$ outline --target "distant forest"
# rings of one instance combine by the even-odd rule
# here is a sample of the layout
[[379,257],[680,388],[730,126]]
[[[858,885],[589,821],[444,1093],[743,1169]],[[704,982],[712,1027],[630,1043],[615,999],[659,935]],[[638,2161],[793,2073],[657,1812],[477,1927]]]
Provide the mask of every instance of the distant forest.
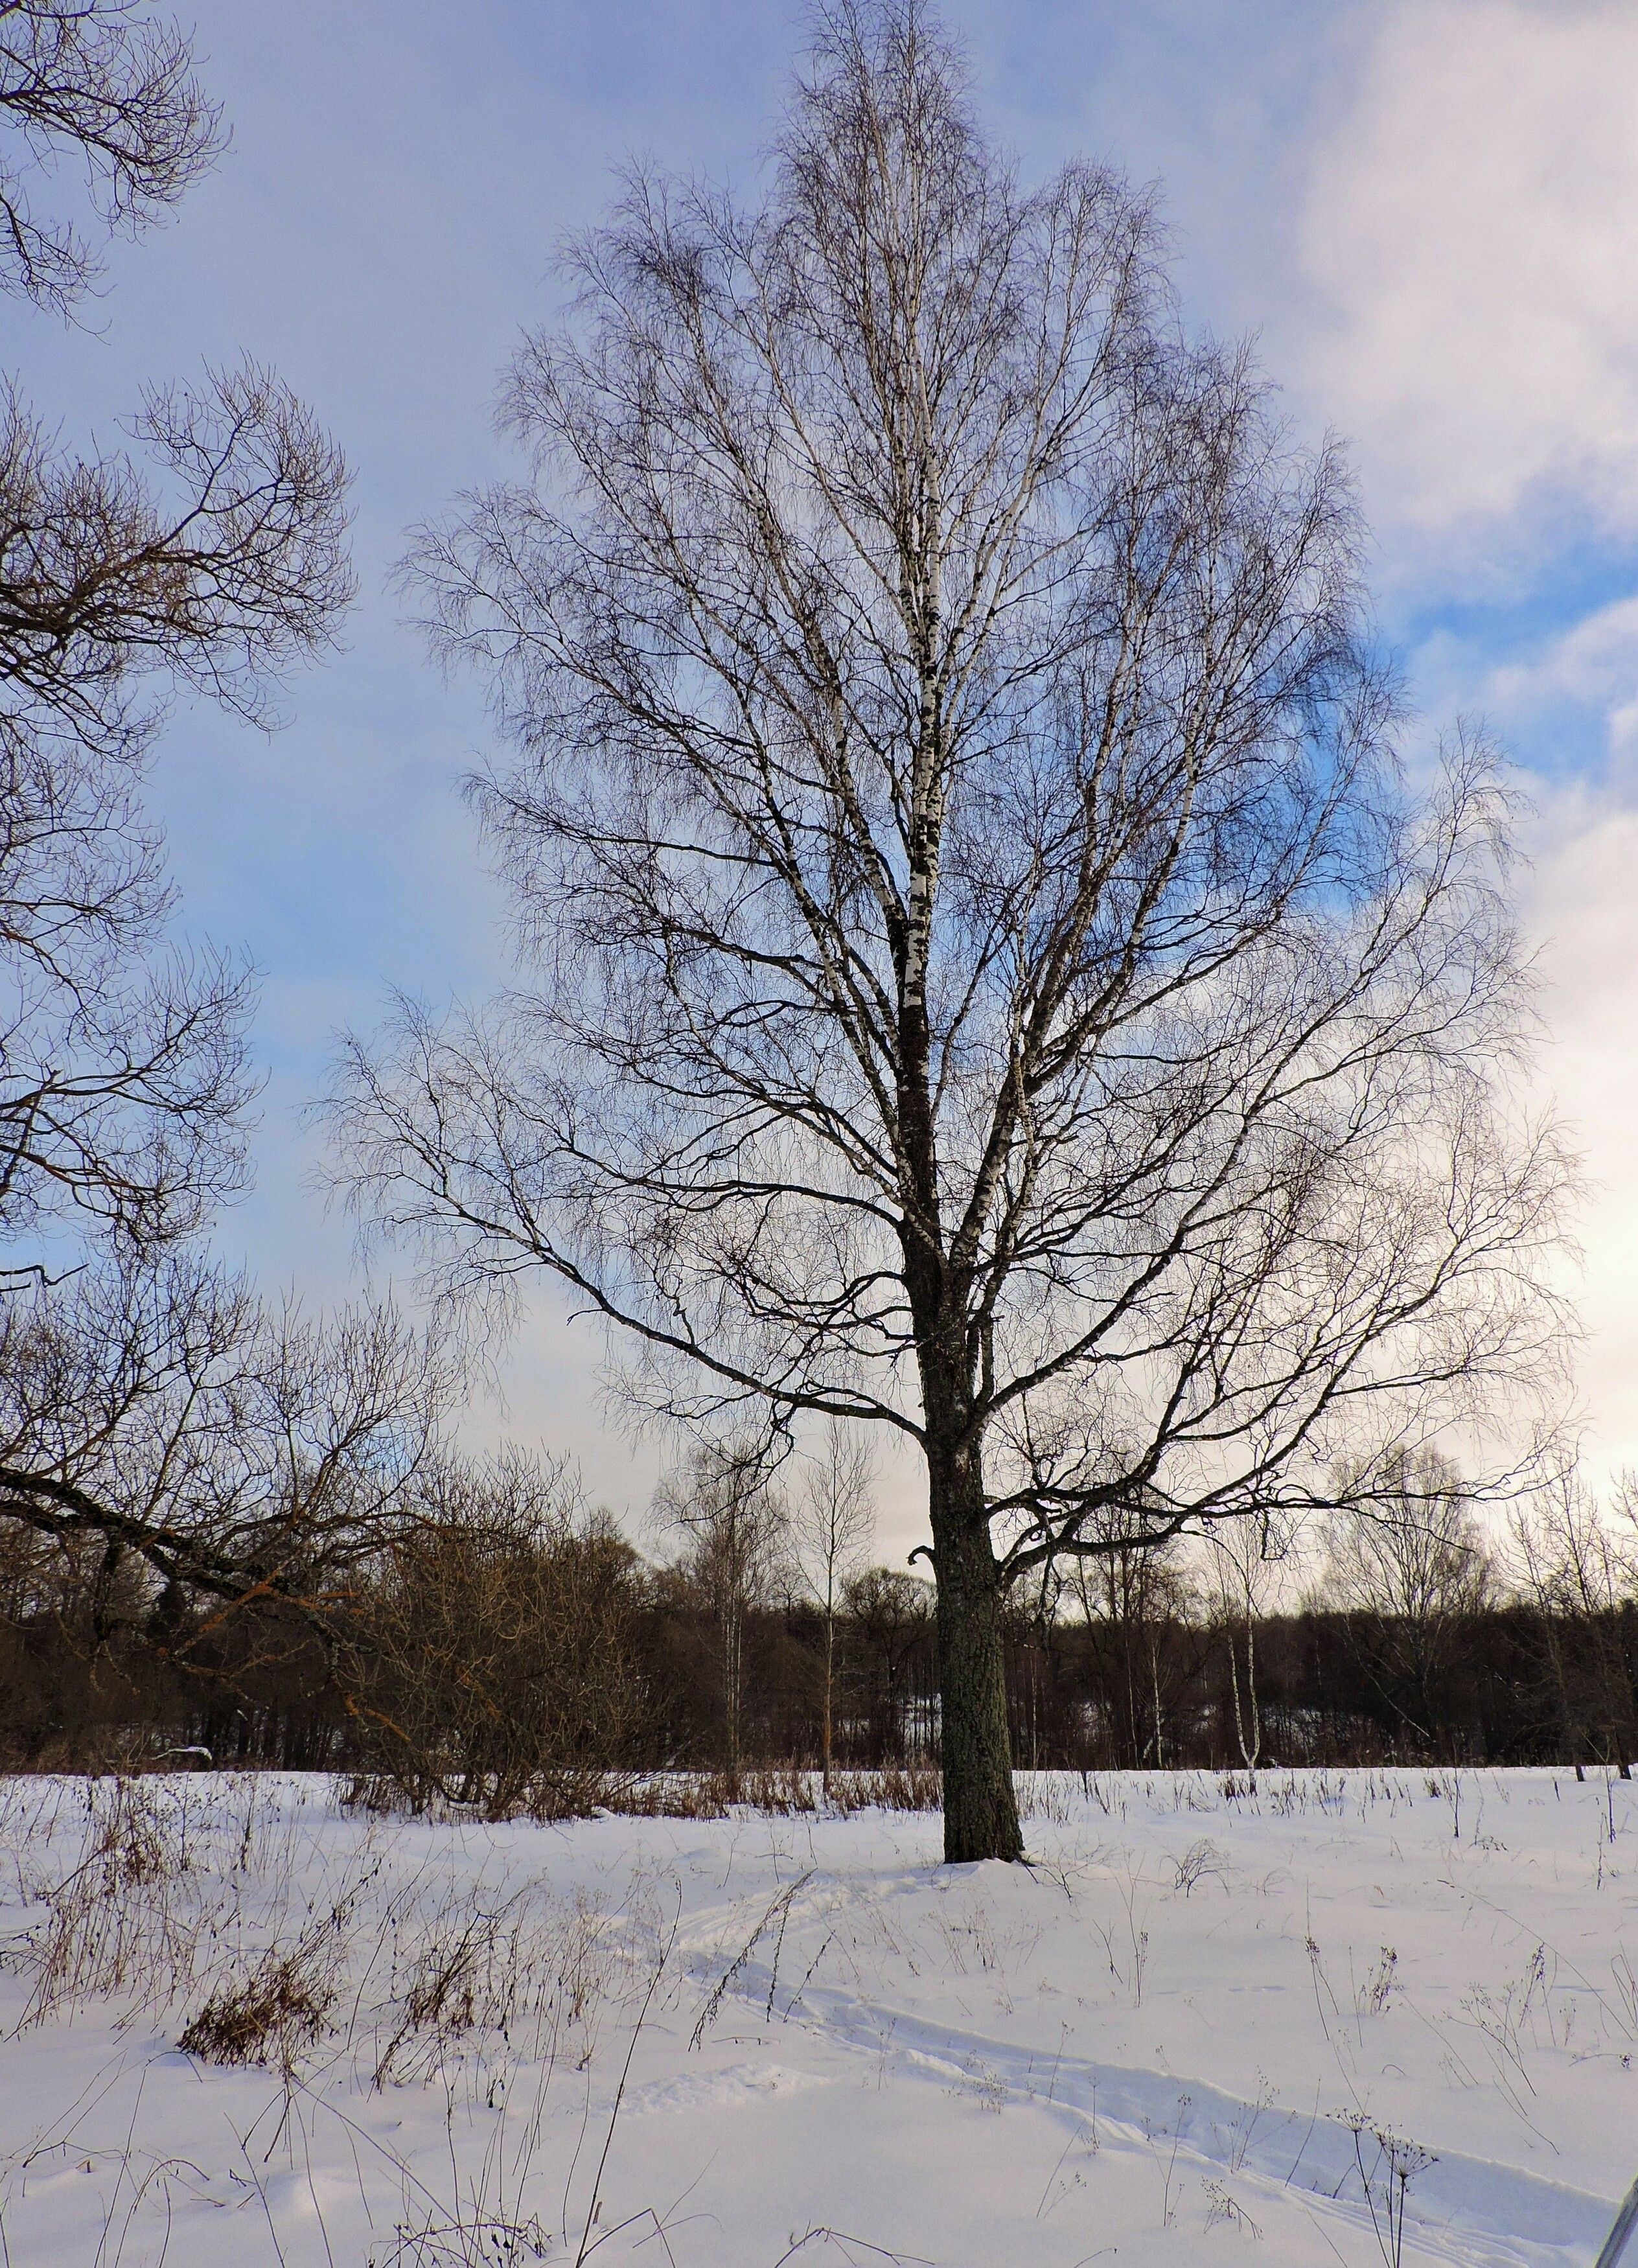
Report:
[[[666,1565],[643,1558],[605,1518],[587,1514],[547,1477],[522,1516],[516,1466],[481,1518],[443,1519],[367,1573],[337,1612],[330,1639],[279,1601],[233,1611],[143,1586],[134,1570],[11,1543],[0,1573],[0,1756],[14,1770],[187,1763],[383,1773],[413,1800],[456,1799],[495,1814],[585,1808],[610,1775],[678,1768],[735,1777],[774,1766],[819,1767],[827,1748],[839,1770],[916,1767],[939,1756],[938,1664],[933,1586],[911,1572],[856,1564],[824,1595],[782,1540],[716,1519]],[[1333,1543],[1300,1607],[1245,1612],[1184,1552],[1115,1551],[1077,1582],[1013,1594],[1006,1611],[1006,1677],[1013,1754],[1019,1769],[1212,1768],[1402,1764],[1612,1767],[1627,1777],[1638,1743],[1638,1599],[1618,1587],[1572,1597],[1537,1548],[1518,1579],[1470,1545],[1392,1604],[1362,1594],[1364,1571]]]

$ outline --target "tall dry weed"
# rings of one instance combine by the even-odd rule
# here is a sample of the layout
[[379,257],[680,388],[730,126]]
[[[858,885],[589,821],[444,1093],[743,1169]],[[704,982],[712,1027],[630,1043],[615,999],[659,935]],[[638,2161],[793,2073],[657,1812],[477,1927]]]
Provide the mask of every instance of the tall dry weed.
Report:
[[28,1999],[17,2028],[20,2033],[82,2000],[135,1992],[146,2002],[165,1995],[192,1976],[199,1940],[197,1911],[186,1891],[192,1866],[185,1820],[157,1782],[116,1777],[85,1782],[82,1856],[67,1874],[54,1881],[24,1876],[20,1885],[26,1904],[44,1906],[44,1916],[5,1949],[5,1963],[32,1978]]

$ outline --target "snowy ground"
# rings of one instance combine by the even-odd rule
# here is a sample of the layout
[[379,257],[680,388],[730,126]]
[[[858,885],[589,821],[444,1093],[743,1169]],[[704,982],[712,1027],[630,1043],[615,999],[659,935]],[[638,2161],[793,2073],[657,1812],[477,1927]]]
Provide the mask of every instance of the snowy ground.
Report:
[[[561,1829],[374,1821],[340,1813],[328,1782],[295,1778],[11,1782],[0,1797],[0,2212],[10,2266],[431,2268],[576,2259],[725,2268],[907,2260],[962,2268],[1234,2262],[1589,2268],[1638,2156],[1638,1783],[1578,1786],[1567,1773],[1277,1773],[1247,1793],[1205,1775],[1026,1780],[1032,1868],[940,1868],[936,1816],[604,1818]],[[175,2044],[214,1995],[217,2032],[258,2029],[249,1979],[266,2066],[221,2066]]]

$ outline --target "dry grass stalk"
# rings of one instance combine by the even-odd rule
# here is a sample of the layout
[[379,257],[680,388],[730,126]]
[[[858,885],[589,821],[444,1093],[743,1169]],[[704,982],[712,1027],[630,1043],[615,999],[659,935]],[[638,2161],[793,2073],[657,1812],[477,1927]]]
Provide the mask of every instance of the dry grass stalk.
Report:
[[294,2071],[301,2051],[320,2038],[338,1995],[334,1977],[320,1975],[303,1964],[299,1952],[265,1961],[247,1979],[218,1988],[184,2029],[177,2043],[183,2051],[209,2062],[227,2065],[273,2066],[288,2075]]
[[23,2031],[81,2000],[116,1995],[136,1987],[150,1999],[171,1980],[191,1975],[197,1937],[196,1917],[183,1911],[179,1889],[190,1867],[184,1810],[167,1805],[144,1783],[123,1778],[87,1783],[84,1854],[67,1875],[53,1884],[29,1883],[26,1889],[47,1908],[45,1919],[7,1952],[10,1964],[33,1973],[33,1987],[18,2029]]

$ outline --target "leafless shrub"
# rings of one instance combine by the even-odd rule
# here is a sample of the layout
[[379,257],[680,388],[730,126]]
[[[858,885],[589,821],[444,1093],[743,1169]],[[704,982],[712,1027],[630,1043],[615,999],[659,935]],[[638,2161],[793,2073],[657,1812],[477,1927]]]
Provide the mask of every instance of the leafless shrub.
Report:
[[773,2268],[785,2268],[815,2246],[834,2251],[848,2268],[863,2268],[863,2264],[875,2260],[887,2264],[887,2268],[924,2268],[919,2256],[905,2256],[876,2244],[859,2236],[825,2227],[809,2228],[782,2254]]
[[518,2263],[547,2258],[555,2240],[536,2215],[519,2220],[480,2211],[460,2213],[452,2219],[433,2214],[418,2226],[400,2225],[393,2250],[385,2257],[380,2268],[518,2268]]
[[[518,2264],[547,2257],[555,2242],[537,2213],[528,2210],[524,2198],[540,2133],[538,2107],[514,2148],[505,2145],[506,2104],[503,2090],[496,2138],[471,2183],[463,2183],[457,2166],[451,2196],[434,2202],[425,2183],[399,2159],[407,2192],[413,2188],[430,2206],[414,2221],[398,2225],[394,2247],[380,2268],[518,2268]],[[639,2038],[667,1970],[676,1937],[675,1917],[669,1928],[659,1932],[631,1972],[642,1992],[584,2210],[571,2216],[572,2166],[562,2192],[558,2222],[566,2245],[575,2243],[569,2233],[572,2216],[580,2218],[580,2235],[573,2252],[574,2268],[580,2268],[613,2236],[644,2228],[643,2244],[657,2237],[666,2258],[672,2257],[664,2220],[650,2206],[610,2225],[603,2223],[604,2181]],[[587,1911],[577,1909],[583,1926]]]
[[774,1815],[813,1815],[825,1808],[822,1776],[817,1781],[813,1774],[798,1767],[786,1765],[757,1768],[739,1774],[728,1800]]
[[1265,2073],[1259,2071],[1257,2093],[1254,2099],[1243,2104],[1234,2121],[1228,2159],[1229,2171],[1238,2174],[1243,2170],[1259,2126],[1277,2100],[1275,2086]]
[[1515,2106],[1522,2106],[1521,2088],[1531,2097],[1538,2092],[1525,2065],[1525,2050],[1535,2043],[1537,2010],[1546,2016],[1551,2038],[1552,2015],[1545,1946],[1538,1945],[1519,1977],[1492,1989],[1475,1984],[1461,1997],[1463,2013],[1485,2039],[1499,2085]]
[[1405,2254],[1408,2191],[1412,2181],[1437,2161],[1432,2153],[1359,2116],[1348,2119],[1354,2138],[1356,2168],[1384,2268],[1402,2268]]
[[1003,2076],[974,2052],[964,2058],[959,2077],[951,2090],[955,2095],[975,2102],[980,2109],[991,2115],[998,2115],[1004,2109],[1007,2099],[1007,2087]]
[[777,1892],[742,1946],[716,1980],[704,2003],[689,2040],[690,2050],[697,2050],[718,2014],[724,1999],[758,1948],[770,1933],[777,1933],[772,1965],[774,1981],[769,1986],[770,2010],[778,1972],[778,1948],[782,1946],[792,1906],[812,1877],[811,1869],[794,1879]]
[[791,1764],[746,1769],[737,1774],[671,1772],[606,1780],[599,1807],[624,1815],[698,1819],[719,1818],[736,1803],[777,1815],[811,1815],[822,1813],[844,1817],[871,1809],[936,1812],[942,1807],[942,1777],[937,1767],[914,1765],[833,1771],[827,1791],[821,1776]]
[[1355,1995],[1356,2014],[1380,2015],[1385,2013],[1399,1983],[1397,1973],[1399,1957],[1395,1948],[1383,1947],[1375,1970]]
[[[299,1825],[261,1786],[225,1777],[177,1782],[159,1778],[84,1782],[26,1800],[6,1824],[11,1838],[21,1837],[16,1860],[22,1902],[44,1910],[5,1950],[5,1964],[28,1981],[28,1995],[18,2030],[70,2015],[85,2001],[118,1999],[129,2013],[178,2010],[200,1992],[206,1997],[188,2027],[189,2046],[217,2059],[290,2061],[303,2045],[308,2023],[320,2024],[353,1952],[358,1912],[374,1894],[385,1861],[367,1834],[331,1904],[292,1937],[280,1924],[293,1898],[301,1837]],[[48,1849],[63,1835],[78,1835],[78,1861],[60,1877],[41,1881],[27,1861],[31,1844]]]
[[1061,1825],[1068,1823],[1073,1815],[1073,1803],[1066,1778],[1056,1773],[1044,1771],[1016,1775],[1017,1808],[1021,1821],[1039,1817]]
[[1612,1984],[1620,2014],[1619,2020],[1627,2036],[1638,2039],[1638,1973],[1631,1958],[1623,1948],[1613,1956],[1611,1963]]
[[374,1755],[375,1779],[359,1783],[361,1799],[379,1803],[386,1783],[413,1808],[437,1802],[475,1808],[489,1819],[582,1817],[599,1805],[640,1706],[628,1644],[634,1603],[633,1553],[606,1519],[589,1510],[568,1469],[510,1454],[478,1466],[446,1462],[430,1469],[387,1550],[378,1582],[356,1624],[346,1668]]
[[1254,2241],[1260,2240],[1262,2230],[1235,2198],[1223,2184],[1214,2179],[1208,2179],[1204,2185],[1208,2204],[1205,2223],[1207,2232],[1220,2225],[1229,2226]]
[[716,1773],[665,1772],[635,1776],[604,1792],[603,1808],[622,1815],[702,1820],[724,1817],[730,1802],[728,1777]]
[[404,2053],[408,2044],[422,2036],[430,2036],[429,2056],[436,2063],[447,2043],[471,2032],[480,2021],[480,2008],[493,1999],[499,1924],[497,1916],[476,1911],[450,1941],[435,1939],[425,1948],[404,1999],[399,2023],[377,2061],[372,2081],[378,2089],[393,2079],[414,2075]]
[[1145,2118],[1141,2127],[1162,2180],[1163,2188],[1161,2228],[1169,2228],[1173,2224],[1182,2186],[1177,2180],[1177,2161],[1191,2100],[1187,2095],[1179,2095],[1173,2124],[1158,2133],[1150,2121]]

